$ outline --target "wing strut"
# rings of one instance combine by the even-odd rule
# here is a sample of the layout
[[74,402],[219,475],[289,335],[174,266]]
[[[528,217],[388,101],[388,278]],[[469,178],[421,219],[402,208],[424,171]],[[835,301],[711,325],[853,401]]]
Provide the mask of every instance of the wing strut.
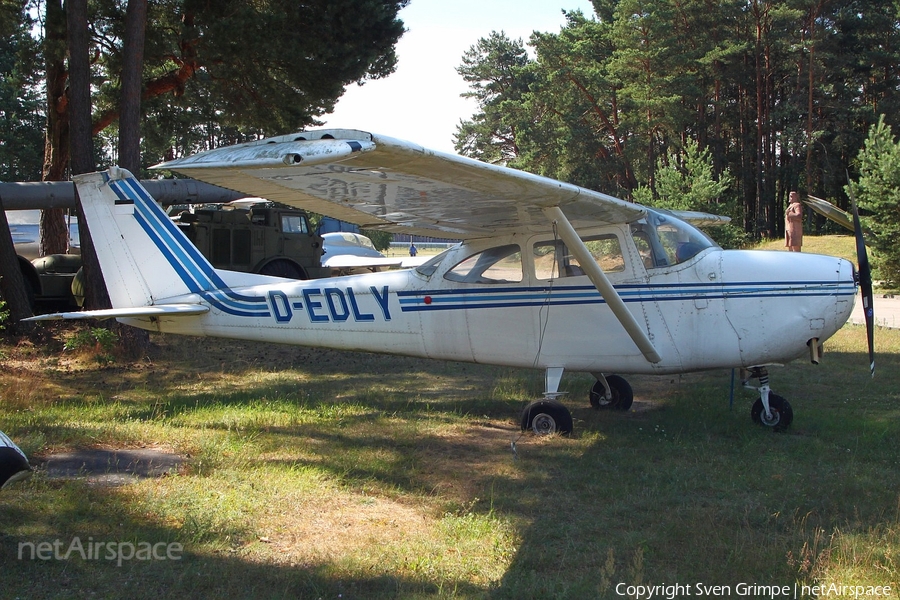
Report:
[[557,225],[560,237],[578,261],[580,266],[594,285],[624,328],[648,361],[652,363],[660,362],[661,358],[646,333],[626,306],[603,271],[595,261],[589,251],[572,226],[561,209],[557,206],[543,208],[544,214]]

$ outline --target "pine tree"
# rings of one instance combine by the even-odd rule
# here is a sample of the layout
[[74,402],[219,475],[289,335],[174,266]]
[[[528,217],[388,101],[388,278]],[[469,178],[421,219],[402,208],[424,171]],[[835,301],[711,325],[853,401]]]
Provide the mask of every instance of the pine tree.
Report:
[[900,141],[895,140],[890,128],[882,118],[871,128],[863,148],[858,157],[860,172],[859,181],[850,184],[861,208],[871,214],[863,219],[863,226],[872,233],[867,242],[874,250],[873,257],[877,278],[885,279],[891,286],[900,283],[900,245],[896,244],[900,236]]
[[528,80],[524,70],[529,61],[522,40],[512,40],[502,32],[492,32],[489,37],[481,39],[462,56],[462,65],[456,70],[470,86],[470,90],[462,96],[476,99],[480,111],[470,120],[460,123],[455,134],[457,152],[487,162],[494,163],[515,161],[520,155],[516,121],[513,117],[517,105],[521,107],[522,95],[528,88]]

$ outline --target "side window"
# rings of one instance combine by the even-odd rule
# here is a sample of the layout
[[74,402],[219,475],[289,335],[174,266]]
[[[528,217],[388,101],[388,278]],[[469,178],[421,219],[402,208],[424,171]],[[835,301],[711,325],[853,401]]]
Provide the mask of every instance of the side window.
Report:
[[604,272],[621,272],[625,270],[625,263],[619,242],[618,237],[612,234],[607,234],[603,235],[593,236],[584,239],[585,244],[596,262]]
[[467,283],[514,283],[522,281],[523,275],[521,252],[519,246],[514,244],[492,248],[476,254],[462,261],[447,272],[444,276],[448,280]]
[[302,215],[282,215],[281,222],[282,220],[282,232],[294,234],[307,233],[309,232],[307,221]]
[[654,267],[653,253],[648,235],[644,231],[632,230],[632,236],[643,264],[646,269],[650,269]]
[[536,278],[540,280],[547,280],[554,279],[559,277],[559,257],[565,253],[565,245],[559,240],[555,241],[538,242],[533,247],[533,256]]
[[632,236],[646,268],[662,267],[679,264],[689,260],[706,249],[717,247],[711,239],[695,227],[671,215],[648,209],[647,217],[631,224]]
[[648,226],[644,219],[631,224],[632,237],[646,269],[669,266],[670,262],[665,249],[661,244],[654,228]]
[[[584,270],[577,259],[561,241],[537,242],[533,249],[536,279],[547,280],[560,277],[568,277],[584,275]],[[590,236],[583,239],[594,260],[604,272],[620,272],[625,270],[625,264],[618,238],[613,234]]]

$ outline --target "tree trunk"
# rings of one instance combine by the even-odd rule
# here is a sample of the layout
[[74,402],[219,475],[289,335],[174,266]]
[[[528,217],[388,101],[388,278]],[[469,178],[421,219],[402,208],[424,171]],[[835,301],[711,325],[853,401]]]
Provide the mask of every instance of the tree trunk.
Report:
[[6,215],[0,198],[0,271],[3,275],[0,279],[0,294],[5,301],[10,312],[7,329],[15,334],[26,333],[34,328],[32,323],[20,323],[21,319],[32,316],[32,312],[22,273],[20,269]]
[[[125,30],[123,42],[123,68],[121,76],[121,88],[119,126],[119,165],[139,178],[141,166],[140,139],[141,91],[144,43],[147,14],[147,0],[129,0],[125,18]],[[133,355],[144,353],[149,346],[149,334],[144,330],[121,325],[117,330],[123,345]]]
[[[89,43],[87,7],[87,0],[68,0],[66,6],[68,21],[68,38],[70,59],[69,108],[71,136],[71,172],[75,175],[94,171],[90,87]],[[76,190],[76,201],[79,223],[82,263],[85,287],[85,306],[88,310],[107,308],[111,306],[105,285],[78,195]]]
[[[69,158],[69,139],[68,100],[66,94],[67,73],[65,63],[67,46],[66,41],[66,16],[60,0],[47,0],[46,4],[44,54],[46,73],[47,101],[47,131],[45,140],[44,165],[42,177],[43,181],[65,181]],[[42,210],[41,217],[40,255],[46,255],[68,252],[68,230],[66,225],[64,211],[60,209]]]
[[121,78],[121,88],[119,126],[119,166],[131,171],[136,177],[140,177],[141,158],[140,151],[140,139],[141,93],[143,58],[147,7],[147,0],[129,0],[125,18],[125,31],[123,43],[123,68]]

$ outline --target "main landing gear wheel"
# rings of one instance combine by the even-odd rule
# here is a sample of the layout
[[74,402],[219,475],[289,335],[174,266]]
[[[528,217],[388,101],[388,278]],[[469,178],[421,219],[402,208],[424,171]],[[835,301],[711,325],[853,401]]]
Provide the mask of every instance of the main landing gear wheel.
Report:
[[778,430],[784,429],[791,424],[793,417],[792,407],[787,400],[780,396],[770,393],[768,397],[771,415],[770,419],[766,417],[762,401],[761,399],[757,399],[752,406],[751,411],[751,417],[755,423]]
[[631,408],[633,401],[633,391],[629,383],[622,377],[615,375],[606,376],[606,381],[610,388],[611,394],[611,399],[606,399],[606,391],[602,381],[598,381],[593,385],[589,394],[589,398],[591,406],[596,409],[609,409],[622,411],[626,411]]
[[523,431],[531,429],[536,435],[546,435],[557,433],[564,435],[570,434],[573,429],[573,422],[571,414],[567,408],[559,402],[554,400],[539,400],[529,404],[522,412],[521,421],[521,427]]

